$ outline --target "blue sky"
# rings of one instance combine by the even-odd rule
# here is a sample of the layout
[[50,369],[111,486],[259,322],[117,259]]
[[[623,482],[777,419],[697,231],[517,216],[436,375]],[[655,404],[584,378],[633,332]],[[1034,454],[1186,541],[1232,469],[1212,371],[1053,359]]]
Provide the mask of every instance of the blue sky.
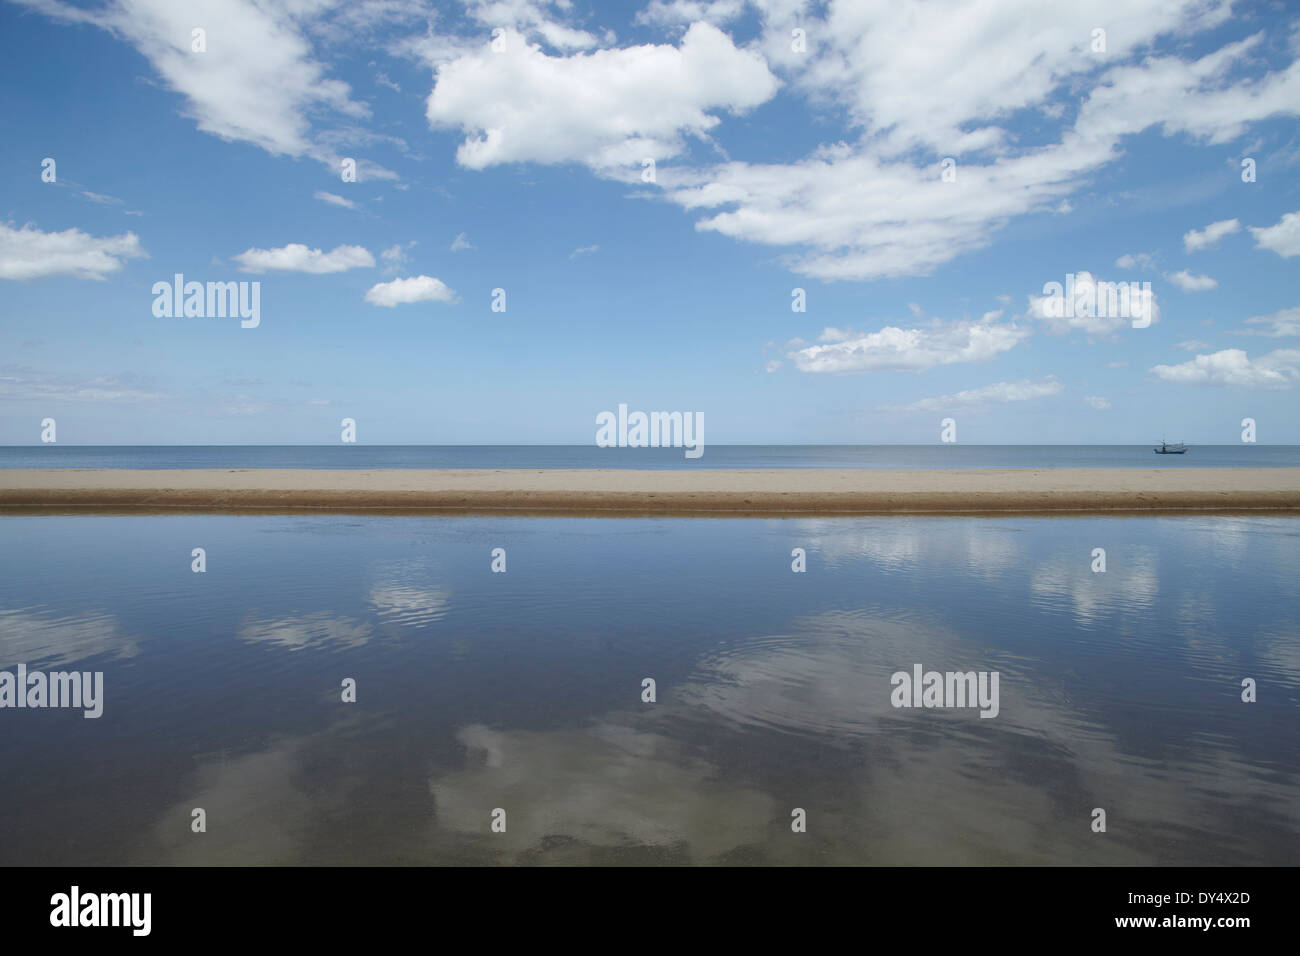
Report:
[[[1162,438],[1233,444],[1250,416],[1263,443],[1300,443],[1300,126],[1300,16],[1284,3],[1205,2],[802,3],[797,0],[621,3],[382,0],[142,0],[76,3],[0,0],[0,444],[39,443],[41,419],[56,418],[60,444],[335,443],[348,416],[363,443],[594,443],[596,414],[618,407],[704,413],[707,443],[934,442],[949,415],[963,443],[1141,443]],[[260,325],[244,329],[237,318],[155,316],[153,286],[178,272],[191,282],[260,282]],[[1152,284],[1153,322],[1137,329],[1126,315],[1048,315],[1043,288],[1068,276]],[[805,290],[806,312],[791,311],[793,289]],[[357,161],[357,182],[340,175],[347,158]],[[506,311],[491,310],[496,288],[505,289]]]

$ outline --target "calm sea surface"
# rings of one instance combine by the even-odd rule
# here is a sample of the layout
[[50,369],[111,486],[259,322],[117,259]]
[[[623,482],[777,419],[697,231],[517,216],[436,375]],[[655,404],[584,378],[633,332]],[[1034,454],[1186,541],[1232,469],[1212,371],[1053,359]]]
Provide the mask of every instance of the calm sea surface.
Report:
[[[1268,517],[1057,518],[599,519],[305,516],[77,516],[0,516],[0,668],[103,671],[103,717],[85,720],[79,710],[0,709],[0,864],[683,863],[900,864],[1297,864],[1300,850],[1300,520]],[[890,674],[922,668],[999,672],[999,714],[986,720],[974,709],[894,709]],[[792,548],[807,550],[807,572],[791,573]],[[491,573],[492,549],[506,549],[507,573]],[[206,549],[206,573],[190,571],[194,547]],[[1242,679],[1256,681],[1257,703],[1242,703]],[[1106,549],[1106,573],[1091,571],[1093,548]],[[193,809],[206,811],[207,833],[191,832]],[[1106,810],[1106,833],[1092,832],[1093,808]],[[794,809],[806,811],[807,833],[791,832]],[[356,680],[356,703],[341,701],[344,679]],[[655,680],[656,702],[642,702],[644,678]],[[506,833],[491,832],[495,810],[505,811]]]
[[624,468],[629,469],[850,468],[932,469],[937,468],[1005,468],[1300,467],[1300,446],[1247,444],[1194,446],[1185,455],[1155,456],[1152,446],[1054,446],[926,445],[706,446],[702,458],[686,459],[682,448],[600,448],[593,445],[457,446],[396,446],[340,445],[322,446],[108,446],[44,445],[0,447],[0,468],[300,468],[341,469],[420,468]]

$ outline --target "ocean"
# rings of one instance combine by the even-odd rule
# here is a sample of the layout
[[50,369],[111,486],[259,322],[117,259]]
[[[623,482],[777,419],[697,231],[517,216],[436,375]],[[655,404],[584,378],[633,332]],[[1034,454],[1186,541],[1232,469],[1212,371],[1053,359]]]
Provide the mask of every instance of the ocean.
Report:
[[[140,864],[1294,864],[1300,857],[1300,522],[1288,517],[904,517],[762,520],[220,515],[0,517],[0,670],[102,673],[99,718],[75,708],[0,708],[0,864]],[[326,449],[117,450],[32,449],[133,467],[312,461],[330,468],[345,455],[481,467],[489,451]],[[894,706],[914,671],[997,676],[995,706]],[[847,461],[861,450],[747,452],[738,462]],[[1016,452],[959,448],[881,452],[893,463],[940,454],[1011,463]],[[527,449],[541,461],[587,461],[579,451]]]
[[341,443],[337,445],[173,446],[85,446],[56,444],[0,447],[0,468],[113,468],[136,469],[239,468],[362,469],[613,469],[872,468],[905,469],[1231,467],[1300,467],[1300,446],[1248,444],[1191,446],[1185,455],[1154,455],[1152,445],[875,445],[728,445],[706,446],[702,458],[686,459],[682,448],[601,448],[591,445],[379,446]]

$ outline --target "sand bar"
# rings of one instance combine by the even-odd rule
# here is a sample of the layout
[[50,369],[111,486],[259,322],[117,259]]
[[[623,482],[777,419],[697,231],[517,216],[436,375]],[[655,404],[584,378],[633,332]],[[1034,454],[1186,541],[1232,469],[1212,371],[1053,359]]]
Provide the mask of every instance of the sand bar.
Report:
[[829,515],[896,513],[1010,513],[1198,511],[1300,511],[1300,468],[1175,468],[1139,469],[860,470],[856,469],[683,470],[345,470],[247,469],[142,470],[86,469],[0,470],[0,510],[53,512],[182,511],[219,512],[365,511],[601,515]]

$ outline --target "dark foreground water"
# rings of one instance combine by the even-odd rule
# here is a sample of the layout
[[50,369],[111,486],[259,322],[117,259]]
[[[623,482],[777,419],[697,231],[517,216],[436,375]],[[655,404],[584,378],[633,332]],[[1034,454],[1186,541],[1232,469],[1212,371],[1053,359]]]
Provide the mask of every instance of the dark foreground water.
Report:
[[[88,720],[77,710],[0,709],[0,864],[182,864],[501,863],[1241,864],[1300,863],[1300,520],[1281,518],[880,518],[813,520],[638,520],[312,516],[18,517],[0,517],[0,667],[104,672],[103,716]],[[999,672],[998,716],[983,719],[976,708],[892,708],[891,673],[933,670]],[[491,573],[492,548],[506,549],[507,573]],[[807,572],[792,573],[792,548],[807,549]],[[194,547],[206,548],[206,573],[190,571]],[[1257,703],[1242,702],[1242,679],[1256,681]],[[206,811],[207,832],[191,832],[193,809]],[[1093,573],[1093,548],[1106,549],[1107,571]],[[356,703],[341,701],[344,678],[356,680]],[[792,832],[794,809],[806,811],[807,832]],[[1106,811],[1106,832],[1092,832],[1095,807]],[[642,702],[644,678],[655,680],[656,702]],[[491,830],[496,810],[505,811],[505,833]]]
[[113,468],[136,469],[240,468],[365,469],[684,469],[858,468],[873,469],[1300,467],[1300,446],[1247,444],[1193,446],[1183,455],[1155,455],[1151,445],[827,445],[706,445],[700,458],[686,458],[683,448],[602,448],[591,445],[374,446],[341,443],[336,445],[184,446],[116,446],[40,445],[0,447],[0,468]]

